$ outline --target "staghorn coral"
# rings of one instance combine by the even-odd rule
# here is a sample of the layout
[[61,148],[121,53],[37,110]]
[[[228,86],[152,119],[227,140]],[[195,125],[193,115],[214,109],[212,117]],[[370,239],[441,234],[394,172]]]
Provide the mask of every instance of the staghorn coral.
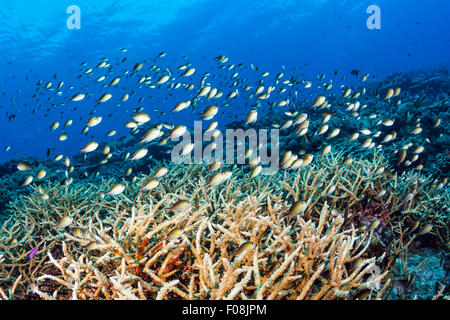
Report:
[[[233,177],[220,187],[206,188],[208,174],[204,166],[167,166],[171,169],[157,189],[147,192],[141,190],[149,176],[142,175],[133,183],[128,183],[125,193],[114,197],[103,194],[115,181],[103,181],[98,186],[74,183],[68,186],[48,182],[46,186],[34,187],[34,191],[11,204],[12,215],[0,231],[0,252],[4,255],[0,267],[0,286],[12,298],[70,299],[349,299],[384,298],[392,288],[391,268],[398,257],[406,254],[417,235],[408,228],[409,221],[420,221],[420,226],[432,222],[434,227],[431,233],[445,245],[449,245],[442,202],[448,205],[448,192],[439,193],[428,180],[417,174],[402,175],[375,174],[378,168],[387,165],[381,153],[374,153],[373,161],[355,160],[349,165],[341,165],[343,155],[330,153],[315,164],[299,170],[286,171],[251,179],[244,168],[234,170]],[[309,205],[302,214],[294,217],[287,215],[293,201],[303,200]],[[171,205],[180,200],[189,200],[190,207],[181,212],[171,210]],[[55,230],[55,226],[65,215],[74,219],[68,228]],[[375,218],[381,221],[377,228],[356,228],[361,224],[370,224]],[[386,196],[378,197],[381,189],[387,189]],[[368,213],[361,215],[362,208],[371,208]],[[33,257],[28,256],[37,249]]]

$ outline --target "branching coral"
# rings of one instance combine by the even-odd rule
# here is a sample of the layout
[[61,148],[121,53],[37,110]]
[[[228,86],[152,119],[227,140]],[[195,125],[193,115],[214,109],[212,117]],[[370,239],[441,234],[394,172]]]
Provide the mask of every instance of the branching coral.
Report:
[[[421,224],[444,215],[438,211],[439,201],[448,201],[448,196],[439,196],[418,174],[400,177],[374,173],[385,163],[381,155],[375,154],[372,162],[355,160],[349,165],[342,165],[342,155],[330,153],[316,164],[298,170],[282,171],[270,176],[251,178],[244,168],[234,170],[232,178],[222,185],[215,187],[206,187],[209,173],[202,165],[180,166],[168,165],[170,170],[155,190],[147,191],[141,190],[150,177],[142,175],[132,183],[122,181],[127,187],[123,195],[109,196],[104,194],[115,181],[104,181],[99,186],[74,183],[68,186],[49,183],[45,186],[35,187],[33,192],[12,204],[12,217],[4,225],[0,234],[0,250],[3,254],[0,270],[0,288],[9,288],[9,298],[74,299],[327,299],[382,298],[390,288],[389,270],[395,258],[407,249],[414,233],[399,230],[406,216],[415,221],[420,214]],[[293,217],[289,213],[292,203],[300,200],[307,203],[307,209]],[[358,228],[365,220],[385,219],[376,227]],[[360,213],[363,206],[377,209],[376,216],[362,217]],[[173,209],[174,203],[186,199],[190,205],[180,210]],[[70,217],[67,227],[58,229],[54,227],[65,217]],[[404,237],[394,241],[391,236],[403,231]],[[385,197],[378,195],[382,189],[387,190]],[[4,298],[8,296],[4,289],[0,294]]]

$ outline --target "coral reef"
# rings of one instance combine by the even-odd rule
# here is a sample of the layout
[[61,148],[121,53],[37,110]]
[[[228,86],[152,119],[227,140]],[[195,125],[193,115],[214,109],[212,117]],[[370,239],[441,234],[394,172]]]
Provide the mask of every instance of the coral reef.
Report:
[[448,259],[444,253],[437,254],[433,251],[429,249],[425,249],[419,253],[412,253],[405,259],[398,259],[394,267],[394,271],[399,277],[394,286],[389,299],[428,299],[431,297],[438,299],[448,293],[449,280],[448,275],[449,270]]
[[[394,270],[418,241],[449,249],[448,218],[449,193],[447,184],[437,189],[431,180],[418,173],[393,174],[386,170],[380,173],[379,167],[389,167],[382,152],[374,152],[371,160],[356,158],[351,163],[343,164],[344,154],[332,152],[301,169],[280,171],[270,176],[251,178],[246,167],[234,167],[232,177],[219,186],[206,186],[210,175],[205,165],[180,165],[164,164],[169,170],[155,189],[148,191],[142,189],[152,175],[140,174],[134,182],[114,179],[90,183],[75,181],[68,185],[50,181],[34,186],[30,195],[21,195],[10,204],[10,216],[0,229],[0,297],[4,299],[383,299],[390,295],[396,284]],[[105,194],[116,182],[126,186],[124,193],[114,196]],[[292,210],[297,203],[302,203],[302,210]],[[438,297],[446,297],[447,293],[442,291]]]
[[[420,171],[428,177],[436,178],[436,185],[450,175],[449,160],[450,138],[448,134],[450,129],[449,105],[450,101],[449,90],[450,77],[447,69],[444,68],[430,72],[421,71],[394,74],[381,81],[373,81],[351,88],[353,92],[361,93],[357,98],[343,99],[340,93],[328,93],[324,91],[330,106],[324,109],[313,108],[310,99],[293,102],[289,105],[290,112],[307,113],[309,124],[309,137],[303,136],[299,138],[295,130],[280,130],[280,148],[285,151],[290,150],[297,153],[301,150],[311,153],[320,153],[326,143],[332,144],[332,150],[341,151],[353,156],[370,157],[372,151],[367,148],[362,148],[361,143],[366,136],[360,133],[359,139],[349,140],[353,133],[359,133],[361,129],[366,128],[371,130],[373,141],[383,150],[392,169],[399,173],[410,171]],[[290,119],[283,109],[275,107],[253,124],[251,128],[260,129],[269,128],[276,124],[280,125]],[[323,135],[316,135],[322,125],[325,112],[332,116],[327,123],[332,128],[340,128],[340,133],[330,142],[324,141]],[[401,88],[401,95],[396,99],[383,99],[384,93],[392,86]],[[406,145],[410,145],[405,160],[399,165],[399,153]],[[394,119],[393,126],[384,126],[377,123],[382,119]],[[229,125],[230,128],[244,128],[244,121],[237,121]],[[360,106],[357,112],[348,109],[349,105],[357,102]],[[419,123],[422,129],[421,134],[410,134]],[[385,136],[394,132],[397,138],[384,142]],[[424,152],[414,153],[413,150],[420,146],[424,147]],[[434,125],[439,118],[440,125]],[[376,131],[380,133],[375,136]]]

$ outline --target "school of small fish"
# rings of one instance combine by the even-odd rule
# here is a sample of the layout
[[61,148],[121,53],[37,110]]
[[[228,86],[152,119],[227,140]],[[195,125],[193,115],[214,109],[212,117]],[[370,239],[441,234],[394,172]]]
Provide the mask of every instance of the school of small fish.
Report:
[[[323,157],[342,146],[333,143],[336,137],[344,135],[341,124],[345,117],[354,117],[362,126],[345,138],[353,146],[349,156],[361,150],[380,149],[396,140],[402,139],[393,128],[399,119],[386,117],[379,113],[376,105],[363,104],[360,99],[370,93],[363,85],[370,78],[368,73],[358,79],[359,85],[350,86],[341,84],[323,74],[314,79],[302,79],[294,75],[287,77],[288,71],[283,65],[276,75],[252,65],[230,63],[228,57],[221,55],[214,58],[213,67],[219,70],[215,73],[201,72],[184,56],[184,63],[166,66],[166,52],[162,52],[150,61],[146,60],[129,65],[127,57],[123,57],[119,63],[105,57],[93,64],[81,63],[77,78],[86,80],[88,84],[81,86],[72,85],[54,75],[52,80],[38,80],[33,98],[32,114],[44,112],[44,119],[54,110],[60,110],[60,120],[51,122],[46,126],[55,136],[55,145],[47,145],[47,158],[56,150],[60,150],[58,144],[80,143],[73,133],[67,131],[77,123],[82,128],[79,135],[89,139],[76,156],[69,152],[56,154],[52,161],[61,162],[65,185],[70,184],[73,180],[72,176],[80,165],[79,158],[89,162],[94,156],[100,166],[104,166],[114,157],[130,164],[123,177],[129,177],[133,183],[136,179],[134,169],[135,164],[151,158],[150,146],[169,147],[163,151],[170,154],[170,141],[178,139],[192,129],[188,122],[181,123],[185,118],[204,121],[209,124],[204,132],[211,134],[212,142],[207,146],[213,151],[217,146],[216,139],[222,135],[218,127],[226,128],[228,123],[240,121],[245,129],[257,127],[261,119],[275,113],[284,115],[266,129],[278,129],[286,134],[294,132],[296,139],[306,148],[296,153],[281,146],[283,152],[280,162],[280,170],[293,170],[302,168],[312,163],[316,157]],[[425,163],[419,159],[426,153],[430,138],[422,136],[422,144],[405,143],[401,149],[395,151],[397,165],[404,169],[423,170]],[[222,162],[216,161],[207,168],[211,174],[205,186],[214,187],[223,184],[232,177],[234,171],[224,168],[221,172]],[[34,167],[38,170],[36,174],[27,176],[20,187],[25,187],[43,180],[50,175],[43,166],[22,161],[17,164],[17,170],[30,172]],[[401,88],[394,86],[382,91],[377,89],[374,93],[374,98],[381,103],[388,103],[395,107],[402,103]],[[101,141],[125,131],[131,136],[137,137],[138,142],[126,150],[117,150],[109,143]],[[251,170],[249,174],[251,180],[261,174],[263,168],[256,150],[245,149],[245,157]],[[161,166],[142,188],[142,192],[150,192],[158,188],[169,169]],[[420,118],[407,114],[411,126],[409,135],[423,135],[423,130]],[[111,119],[115,113],[118,120],[118,110],[124,110],[128,115],[120,127],[110,128]],[[125,184],[114,184],[102,196],[117,196],[126,192]],[[195,143],[186,143],[178,154],[183,157],[190,157],[195,149]],[[289,216],[303,212],[308,205],[300,201],[293,204]],[[69,116],[81,106],[91,105],[78,120]],[[313,138],[321,143],[319,149],[307,150]],[[313,125],[312,114],[322,116],[319,125]],[[63,228],[71,219],[66,216],[56,227]],[[373,174],[379,175],[390,171],[386,168],[379,167]],[[236,98],[240,100],[238,112],[233,112],[233,102]],[[435,118],[433,126],[436,130],[441,124],[441,118]],[[440,188],[447,183],[447,177],[436,183]],[[82,176],[99,175],[98,171],[90,173],[84,170]],[[3,151],[8,152],[15,147],[9,144]],[[344,164],[351,164],[351,157],[345,157]],[[102,135],[97,134],[102,126],[107,128]],[[98,90],[91,90],[92,83],[97,83]],[[122,55],[129,50],[122,48]],[[359,71],[351,74],[359,76]]]

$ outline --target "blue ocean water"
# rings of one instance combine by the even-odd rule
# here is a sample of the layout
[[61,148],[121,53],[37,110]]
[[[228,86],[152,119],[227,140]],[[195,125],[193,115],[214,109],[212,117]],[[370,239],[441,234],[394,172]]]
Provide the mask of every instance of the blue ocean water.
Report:
[[[96,69],[90,79],[77,77],[88,67],[94,67],[106,56],[117,72],[131,69],[136,62],[145,62],[149,66],[161,51],[168,55],[156,63],[162,66],[176,66],[188,61],[197,68],[196,80],[204,73],[217,71],[214,57],[222,54],[229,57],[231,63],[259,66],[262,70],[275,74],[282,71],[282,66],[301,77],[312,78],[322,73],[331,74],[338,69],[340,77],[356,68],[378,80],[392,73],[422,69],[429,70],[449,65],[450,39],[447,15],[450,3],[442,0],[325,1],[287,0],[255,1],[169,0],[165,1],[147,0],[96,1],[78,0],[39,1],[17,0],[13,1],[0,1],[0,64],[1,68],[0,111],[0,163],[10,159],[28,156],[44,157],[48,147],[55,148],[54,153],[74,154],[92,137],[103,137],[108,130],[117,129],[120,136],[129,133],[123,125],[134,109],[142,105],[154,120],[160,117],[161,121],[185,119],[186,115],[160,115],[161,110],[170,110],[179,97],[149,90],[131,97],[125,107],[115,107],[125,88],[136,87],[135,79],[122,79],[118,86],[110,90],[91,80],[100,76]],[[94,99],[109,90],[115,102],[97,107],[97,113],[103,116],[102,129],[92,129],[87,137],[79,134],[95,101],[86,99],[78,104],[76,110],[68,103],[54,107],[78,91],[92,92]],[[63,97],[55,96],[54,91],[41,96],[39,101],[33,98],[38,79],[44,84],[51,80],[53,88],[63,80]],[[381,11],[381,29],[369,30],[365,23],[370,15],[366,11],[370,5],[378,5]],[[81,13],[81,29],[68,30],[66,23],[70,15],[65,10],[71,5],[79,6]],[[48,129],[54,120],[62,123],[73,118],[73,125],[65,130],[70,139],[59,143],[58,134]],[[238,113],[243,100],[237,100],[228,107],[242,119],[246,115]],[[127,48],[128,52],[121,52],[119,48]],[[107,83],[114,77],[108,74]],[[129,60],[120,64],[124,56]],[[144,102],[138,102],[139,97],[144,97]],[[10,145],[8,152],[2,150]],[[87,67],[80,66],[86,61]]]

